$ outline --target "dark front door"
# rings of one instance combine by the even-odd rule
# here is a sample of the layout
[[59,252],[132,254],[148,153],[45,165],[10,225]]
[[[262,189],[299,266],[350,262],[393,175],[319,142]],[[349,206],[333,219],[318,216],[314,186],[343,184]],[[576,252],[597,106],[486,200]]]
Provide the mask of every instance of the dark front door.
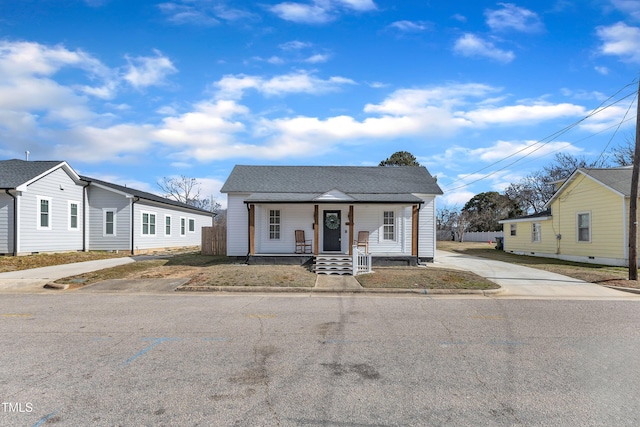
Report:
[[323,211],[323,251],[341,251],[341,211]]

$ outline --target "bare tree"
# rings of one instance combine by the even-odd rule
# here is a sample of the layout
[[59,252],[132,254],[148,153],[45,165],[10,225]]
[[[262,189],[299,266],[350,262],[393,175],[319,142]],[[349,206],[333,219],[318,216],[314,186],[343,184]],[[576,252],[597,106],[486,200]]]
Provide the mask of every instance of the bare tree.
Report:
[[207,198],[201,198],[200,191],[201,193],[200,184],[195,178],[192,178],[182,175],[178,178],[174,177],[163,177],[162,180],[157,182],[158,187],[162,190],[166,198],[172,199],[204,210],[213,210],[210,208],[213,208],[221,206],[217,203],[212,206],[211,200]]
[[629,166],[633,165],[633,160],[635,149],[635,139],[632,137],[627,137],[625,144],[617,146],[612,149],[610,153],[612,158],[612,162],[617,166]]

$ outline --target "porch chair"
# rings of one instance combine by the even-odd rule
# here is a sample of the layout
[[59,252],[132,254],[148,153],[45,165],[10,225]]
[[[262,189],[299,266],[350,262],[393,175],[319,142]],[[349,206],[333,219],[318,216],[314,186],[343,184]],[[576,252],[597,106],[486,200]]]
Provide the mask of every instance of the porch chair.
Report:
[[368,253],[369,233],[369,231],[359,231],[358,234],[357,239],[354,243],[358,248],[363,247],[364,247],[365,253]]
[[305,240],[305,234],[304,230],[295,230],[295,253],[301,254],[302,253],[311,253],[312,251],[311,246],[312,248],[312,240]]

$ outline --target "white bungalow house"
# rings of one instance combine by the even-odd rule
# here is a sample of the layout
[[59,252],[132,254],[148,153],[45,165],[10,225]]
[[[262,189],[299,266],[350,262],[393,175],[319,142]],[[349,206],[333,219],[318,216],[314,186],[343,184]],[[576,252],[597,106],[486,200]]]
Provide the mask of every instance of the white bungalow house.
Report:
[[84,251],[88,250],[129,251],[134,254],[164,248],[176,248],[197,246],[201,245],[201,227],[212,225],[212,213],[149,193],[87,177],[79,176],[65,161],[26,161],[13,159],[0,161],[0,254],[18,255],[45,252]]
[[[247,166],[237,165],[233,170],[221,190],[228,195],[227,228],[227,255],[257,262],[270,258],[282,261],[289,257],[317,258],[343,255],[346,262],[353,255],[354,245],[361,231],[368,235],[366,250],[373,256],[373,263],[395,263],[412,264],[422,261],[433,261],[435,254],[435,197],[443,193],[425,167],[284,166]],[[308,246],[302,250],[296,246],[296,230],[303,231]]]

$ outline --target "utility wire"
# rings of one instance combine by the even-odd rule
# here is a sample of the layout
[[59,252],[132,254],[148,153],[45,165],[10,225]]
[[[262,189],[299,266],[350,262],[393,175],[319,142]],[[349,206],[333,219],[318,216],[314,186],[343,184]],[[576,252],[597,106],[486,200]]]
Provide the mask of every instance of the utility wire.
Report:
[[[579,120],[546,137],[507,156],[489,165],[469,174],[470,175],[476,174],[500,163],[524,151],[529,150],[536,145],[540,145],[528,153],[503,167],[481,177],[457,187],[444,189],[446,191],[451,191],[466,187],[477,182],[485,179],[509,167],[527,157],[528,157],[557,138],[591,117],[622,101],[632,95],[635,95],[635,91],[607,105],[602,106],[607,102],[616,96],[621,92],[630,86],[637,84],[637,79],[620,89],[614,94],[609,97],[587,115]],[[461,178],[452,182],[451,185],[463,180],[466,178]]]

